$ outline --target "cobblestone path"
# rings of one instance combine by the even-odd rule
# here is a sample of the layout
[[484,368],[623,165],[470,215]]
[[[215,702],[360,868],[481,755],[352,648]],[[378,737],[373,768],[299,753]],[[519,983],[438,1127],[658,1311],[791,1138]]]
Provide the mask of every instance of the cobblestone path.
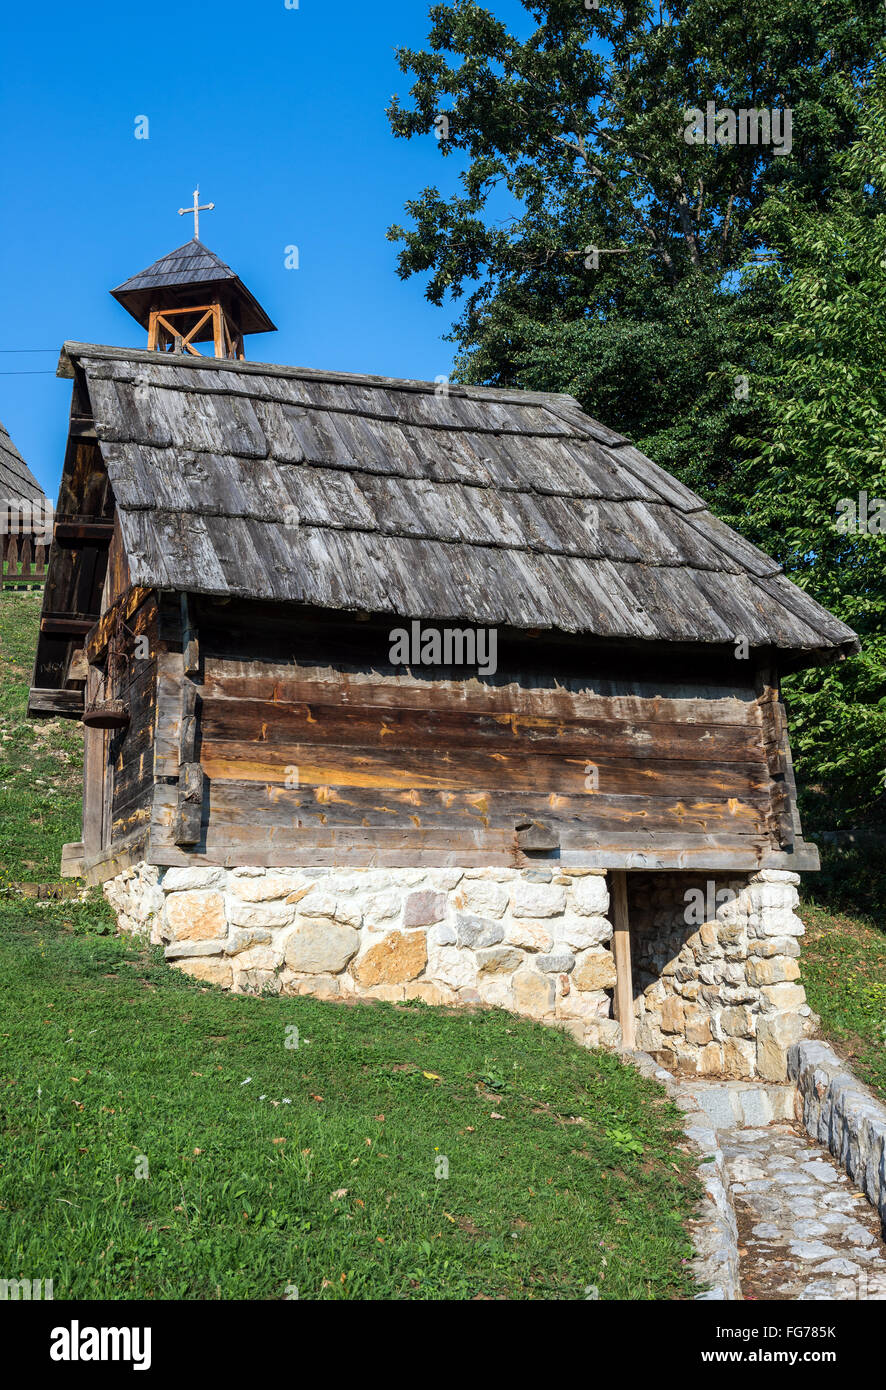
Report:
[[739,1229],[741,1283],[745,1299],[830,1300],[886,1299],[886,1251],[877,1214],[827,1152],[809,1138],[804,1131],[786,1122],[759,1129],[741,1129],[719,1134],[734,1201]]

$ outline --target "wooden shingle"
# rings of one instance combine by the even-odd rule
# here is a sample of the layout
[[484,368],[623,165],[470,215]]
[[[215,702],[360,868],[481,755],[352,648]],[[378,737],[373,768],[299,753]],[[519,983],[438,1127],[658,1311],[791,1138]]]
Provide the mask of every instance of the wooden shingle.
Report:
[[82,371],[136,584],[213,595],[288,602],[403,619],[452,620],[643,642],[728,643],[745,636],[751,645],[792,651],[800,664],[858,650],[854,633],[786,579],[777,564],[711,515],[700,497],[654,464],[629,441],[585,415],[571,397],[347,375],[228,361],[169,359],[143,352],[67,343],[62,369]]

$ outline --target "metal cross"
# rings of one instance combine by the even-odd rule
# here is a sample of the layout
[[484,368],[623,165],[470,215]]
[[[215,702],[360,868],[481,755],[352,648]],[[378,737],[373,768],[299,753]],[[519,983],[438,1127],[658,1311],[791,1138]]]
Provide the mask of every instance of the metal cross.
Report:
[[199,240],[199,212],[205,210],[214,210],[214,203],[211,202],[205,205],[199,205],[199,185],[194,191],[194,199],[193,208],[179,208],[179,215],[185,215],[189,213],[193,213],[194,219],[194,239]]

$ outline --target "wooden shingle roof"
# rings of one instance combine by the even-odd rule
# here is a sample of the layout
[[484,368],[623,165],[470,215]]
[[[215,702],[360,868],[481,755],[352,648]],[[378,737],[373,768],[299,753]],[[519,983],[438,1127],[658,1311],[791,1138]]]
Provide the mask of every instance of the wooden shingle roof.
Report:
[[150,310],[155,301],[162,300],[167,308],[175,303],[204,298],[213,289],[222,291],[238,305],[240,329],[244,333],[275,331],[275,326],[258,302],[231,268],[195,238],[161,258],[110,292],[143,326],[147,326]]
[[149,267],[130,278],[111,292],[116,296],[135,290],[150,289],[175,285],[210,282],[237,278],[233,270],[197,239],[192,239],[185,244],[160,258]]
[[800,664],[858,650],[856,635],[786,578],[779,565],[711,515],[700,497],[652,463],[624,437],[592,420],[570,396],[433,384],[201,358],[191,359],[71,343],[63,351],[60,373],[82,370],[135,584],[212,595],[229,595],[412,618],[561,631],[632,642],[731,643],[743,635],[751,646],[803,653]]
[[4,426],[0,422],[0,507],[11,501],[40,500],[44,498],[43,490],[17,450]]

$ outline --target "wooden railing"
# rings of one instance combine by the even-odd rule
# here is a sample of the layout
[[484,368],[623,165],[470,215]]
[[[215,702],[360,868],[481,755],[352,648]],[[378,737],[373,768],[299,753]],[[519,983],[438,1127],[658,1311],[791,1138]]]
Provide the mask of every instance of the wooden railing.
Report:
[[43,585],[46,575],[46,562],[48,546],[30,535],[9,534],[0,536],[0,555],[2,555],[2,587],[38,587]]

